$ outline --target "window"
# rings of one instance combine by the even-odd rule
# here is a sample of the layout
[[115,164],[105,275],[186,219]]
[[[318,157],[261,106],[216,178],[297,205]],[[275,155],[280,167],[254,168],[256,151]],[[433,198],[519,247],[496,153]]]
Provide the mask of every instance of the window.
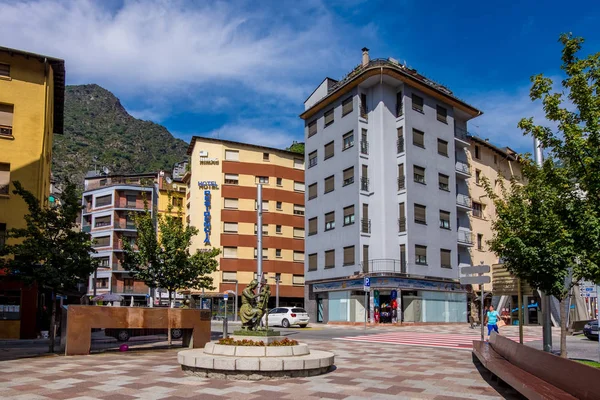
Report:
[[345,226],[349,225],[354,224],[355,220],[355,216],[354,205],[350,205],[352,206],[345,207],[343,210],[344,220],[343,224]]
[[398,91],[396,95],[396,117],[399,117],[403,115],[403,96],[402,91]]
[[270,159],[270,154],[265,152],[264,154],[263,152],[263,161],[269,161]]
[[298,228],[294,227],[293,230],[293,236],[297,238],[304,238],[305,234],[305,230],[302,228]]
[[281,201],[277,201],[276,204],[276,209],[278,210],[282,210],[282,203]]
[[447,123],[447,109],[441,106],[437,105],[436,107],[437,115],[437,120],[444,123]]
[[238,185],[239,183],[239,175],[237,174],[225,174],[224,179],[224,183],[227,184],[234,185]]
[[97,237],[93,238],[93,247],[109,247],[110,245],[110,236],[103,236],[101,237]]
[[136,195],[126,195],[126,206],[129,208],[135,208],[136,206]]
[[282,232],[282,225],[276,225],[276,234],[281,234]]
[[494,164],[497,164],[497,155],[495,155],[494,154],[493,159]]
[[318,219],[319,218],[315,217],[308,220],[308,236],[310,236],[316,234],[317,234],[318,230]]
[[361,190],[364,191],[368,191],[369,189],[368,167],[368,166],[363,164],[361,168]]
[[5,244],[7,236],[7,228],[5,223],[0,223],[0,248],[2,248]]
[[343,265],[345,266],[354,265],[355,263],[355,247],[353,246],[347,246],[349,247],[344,247],[343,252]]
[[295,180],[294,185],[294,190],[300,192],[304,192],[305,190],[304,182],[296,182]]
[[361,154],[368,155],[368,142],[367,129],[362,129],[360,146],[360,150]]
[[[269,207],[269,201],[267,200],[263,200],[262,203],[262,210],[264,211],[268,211]],[[255,210],[258,210],[258,204],[256,200],[255,201]]]
[[317,132],[317,122],[316,120],[311,122],[308,125],[308,137],[310,137],[316,134]]
[[[13,132],[13,122],[14,106],[6,104],[0,104],[0,136],[12,136]],[[3,64],[0,64],[0,75],[1,77],[1,72]]]
[[294,251],[293,254],[293,261],[296,262],[304,262],[305,259],[304,252],[298,251]]
[[255,181],[258,184],[269,184],[269,177],[265,176],[256,176]]
[[413,169],[414,181],[418,183],[425,184],[426,184],[425,177],[425,168],[417,166],[414,166]]
[[308,190],[308,199],[310,200],[316,198],[318,195],[318,188],[317,183],[312,183],[314,184],[309,185]]
[[277,178],[276,179],[276,185],[280,187],[282,186],[282,179],[283,178],[279,177]]
[[414,204],[414,222],[417,223],[422,224],[426,224],[426,206],[417,204]]
[[304,159],[294,158],[294,168],[297,169],[304,169]]
[[440,210],[439,216],[440,220],[440,228],[447,229],[449,230],[450,228],[450,212]]
[[477,169],[476,168],[475,175],[475,183],[478,185],[480,185],[481,174],[481,170]]
[[441,139],[439,139],[437,140],[438,146],[438,154],[448,157],[448,142]]
[[232,161],[239,161],[239,151],[229,150],[225,150],[225,160]]
[[483,218],[483,205],[480,203],[476,202],[472,202],[472,204],[473,216],[477,218]]
[[362,213],[361,228],[361,232],[364,233],[370,233],[371,229],[369,215],[369,206],[367,203],[363,203],[362,206]]
[[275,253],[276,258],[282,258],[282,251],[281,249],[277,249],[276,248]]
[[440,190],[449,191],[449,176],[442,174],[438,174],[439,188]]
[[405,143],[403,131],[403,127],[402,126],[398,128],[397,129],[397,153],[399,154],[404,152],[405,150]]
[[343,186],[346,186],[352,184],[354,181],[354,167],[352,167],[345,169],[343,172]]
[[0,76],[10,77],[10,65],[8,64],[0,63]]
[[325,153],[324,156],[324,160],[326,160],[334,156],[334,141],[332,141],[325,145],[324,149]]
[[238,231],[238,223],[234,222],[224,222],[224,232],[229,233],[237,233]]
[[[102,207],[107,206],[112,204],[112,196],[110,195],[106,195],[104,196],[96,197],[95,200],[95,207]],[[129,199],[127,199],[128,201],[129,204]]]
[[172,205],[175,207],[179,207],[180,209],[183,205],[183,198],[179,197],[172,197]]
[[362,93],[360,96],[360,116],[365,119],[369,118],[368,117],[368,113],[367,98],[366,94]]
[[95,221],[94,227],[97,227],[95,228],[110,226],[111,224],[111,217],[109,214],[108,216],[96,217],[94,223]]
[[332,176],[325,178],[325,186],[324,193],[328,193],[333,191],[334,189],[335,184],[334,181],[334,177],[332,174]]
[[326,127],[334,123],[334,109],[332,109],[324,113],[324,126]]
[[295,285],[302,285],[302,287],[305,283],[305,279],[303,275],[293,275],[292,278],[292,284]]
[[415,260],[416,264],[421,265],[427,265],[427,246],[415,245]]
[[305,208],[303,205],[299,205],[295,204],[294,203],[293,210],[294,215],[305,215]]
[[236,281],[237,279],[237,272],[233,271],[223,271],[222,274],[222,280],[225,281]]
[[109,268],[110,266],[110,258],[108,257],[100,257],[96,259],[98,262],[98,266],[102,268]]
[[225,198],[224,201],[224,208],[229,209],[238,209],[238,199]]
[[317,151],[315,150],[309,154],[309,168],[310,168],[317,165],[318,159],[317,155]]
[[412,94],[412,109],[418,112],[422,113],[424,112],[423,107],[423,98],[415,94]]
[[[262,254],[262,259],[268,259],[268,249],[264,248],[263,247]],[[254,248],[254,258],[257,258],[258,256],[258,249],[256,248]]]
[[325,251],[325,268],[334,268],[335,266],[335,250],[327,250],[329,251]]
[[406,230],[406,222],[405,203],[403,202],[399,204],[399,218],[398,222],[399,226],[399,232],[405,232]]
[[477,234],[477,249],[481,251],[483,251],[483,234]]
[[363,245],[362,264],[363,262],[363,272],[370,272],[368,271],[369,253],[369,246],[367,245]]
[[317,269],[317,254],[315,253],[313,254],[309,254],[308,265],[308,270],[311,271],[316,271]]
[[444,268],[452,268],[451,257],[451,250],[444,249],[440,249],[440,253],[441,267]]
[[424,143],[424,132],[417,130],[418,129],[413,129],[413,144],[416,146],[423,148],[425,148]]
[[9,195],[10,175],[10,164],[4,163],[0,163],[0,195]]
[[352,112],[353,110],[353,97],[349,97],[342,102],[342,117]]
[[325,216],[325,231],[327,231],[331,230],[335,228],[335,212],[331,211],[333,212],[326,213]]
[[346,133],[343,137],[343,150],[353,147],[354,143],[353,131]]
[[406,186],[405,185],[405,181],[404,164],[399,164],[398,167],[398,190],[404,190]]
[[96,288],[101,289],[109,288],[108,287],[108,278],[96,278]]
[[479,146],[475,146],[475,157],[476,159],[480,159],[480,150]]

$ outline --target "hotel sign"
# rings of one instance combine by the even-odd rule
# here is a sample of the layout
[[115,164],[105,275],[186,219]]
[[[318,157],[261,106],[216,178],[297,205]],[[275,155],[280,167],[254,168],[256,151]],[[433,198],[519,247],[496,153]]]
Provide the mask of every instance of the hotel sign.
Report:
[[205,236],[204,245],[210,245],[211,221],[211,216],[210,212],[211,204],[211,192],[208,190],[204,190],[204,203],[205,207],[204,218],[204,230]]
[[198,183],[198,187],[201,189],[218,189],[218,185],[216,181],[199,181]]
[[199,163],[202,165],[217,165],[220,163],[219,162],[218,158],[209,158],[208,156],[208,152],[203,150],[199,152]]

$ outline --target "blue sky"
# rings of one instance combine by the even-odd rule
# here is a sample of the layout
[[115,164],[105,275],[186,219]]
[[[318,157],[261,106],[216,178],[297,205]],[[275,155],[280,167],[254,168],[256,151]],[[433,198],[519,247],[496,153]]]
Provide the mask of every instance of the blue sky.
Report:
[[509,146],[521,151],[531,151],[531,139],[523,136],[515,125],[521,117],[532,116],[541,121],[542,113],[539,103],[533,103],[528,99],[529,76],[538,73],[560,78],[560,46],[557,40],[560,33],[569,32],[586,38],[584,52],[600,52],[600,6],[597,1],[583,0],[572,7],[556,0],[508,2],[460,1],[456,2],[400,0],[396,1],[337,0],[196,2],[155,0],[139,1],[108,0],[88,1],[35,0],[22,2],[0,0],[3,22],[0,26],[1,45],[45,54],[66,59],[68,84],[96,83],[115,93],[133,116],[163,124],[176,136],[188,141],[192,135],[204,135],[280,147],[303,138],[303,122],[297,117],[303,111],[303,101],[326,75],[338,80],[360,62],[361,48],[368,47],[373,58],[393,57],[403,61],[428,77],[449,87],[457,95],[486,113],[472,122],[470,130],[498,145]]

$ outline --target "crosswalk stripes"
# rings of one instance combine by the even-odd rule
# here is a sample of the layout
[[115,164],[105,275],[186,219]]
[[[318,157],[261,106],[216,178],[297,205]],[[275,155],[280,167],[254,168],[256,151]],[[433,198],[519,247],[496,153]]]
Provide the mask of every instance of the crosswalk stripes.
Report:
[[[433,333],[405,332],[394,332],[389,333],[333,338],[336,340],[340,340],[360,342],[417,346],[440,348],[444,348],[463,349],[463,350],[472,349],[472,341],[481,339],[480,335],[445,334]],[[542,339],[541,336],[524,336],[524,342],[528,342]],[[515,341],[519,340],[519,336],[504,336]]]

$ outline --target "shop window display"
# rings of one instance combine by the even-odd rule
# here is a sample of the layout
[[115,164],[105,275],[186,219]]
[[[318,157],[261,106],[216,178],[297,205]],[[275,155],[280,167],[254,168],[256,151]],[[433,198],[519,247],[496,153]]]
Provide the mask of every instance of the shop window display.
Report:
[[398,310],[397,290],[393,290],[386,292],[375,290],[373,295],[374,309],[374,319],[376,323],[398,323],[398,317],[397,308]]

